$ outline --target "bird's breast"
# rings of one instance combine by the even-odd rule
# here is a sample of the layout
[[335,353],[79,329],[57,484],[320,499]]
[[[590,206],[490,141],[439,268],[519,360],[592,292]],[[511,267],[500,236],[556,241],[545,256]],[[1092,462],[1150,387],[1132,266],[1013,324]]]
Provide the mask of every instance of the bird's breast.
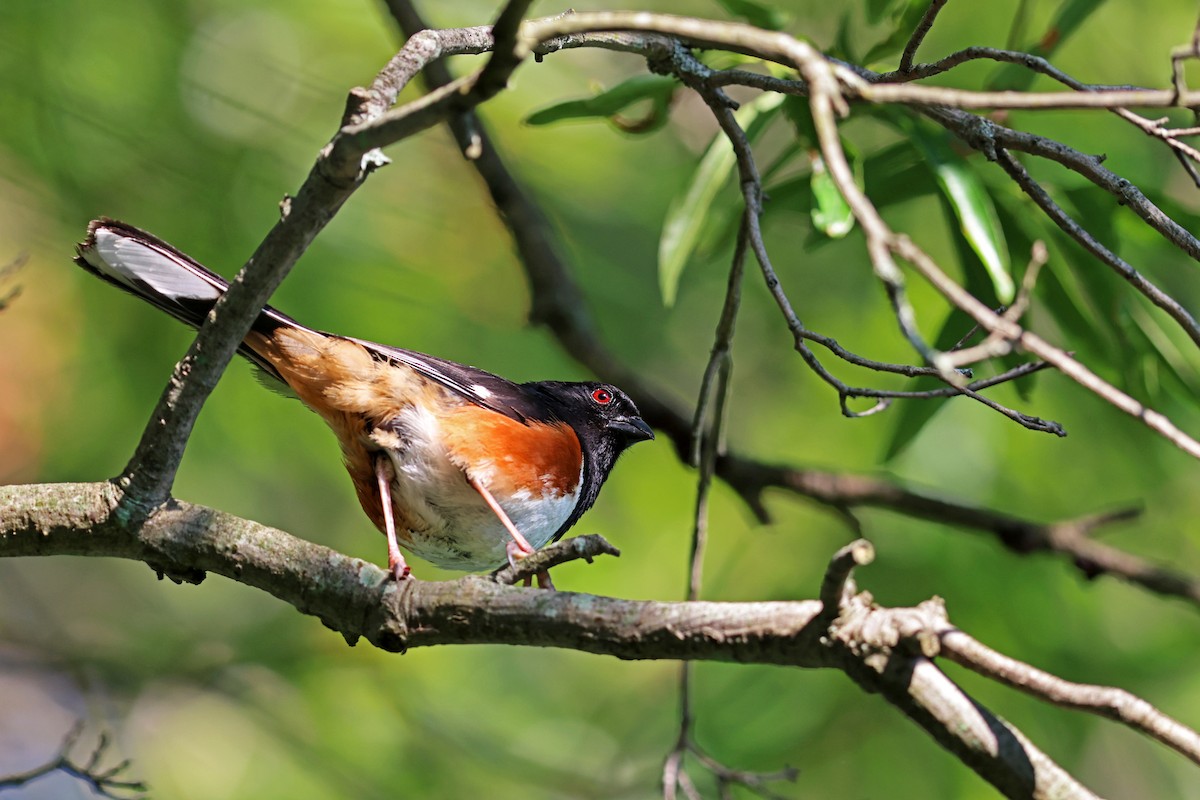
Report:
[[440,415],[415,407],[404,410],[386,429],[372,436],[391,458],[397,476],[391,487],[400,540],[416,555],[443,568],[472,571],[491,569],[504,564],[511,535],[467,479],[474,479],[486,486],[520,532],[537,549],[548,543],[571,515],[579,501],[582,478],[582,457],[577,438],[570,427],[544,424],[527,425],[469,404]]

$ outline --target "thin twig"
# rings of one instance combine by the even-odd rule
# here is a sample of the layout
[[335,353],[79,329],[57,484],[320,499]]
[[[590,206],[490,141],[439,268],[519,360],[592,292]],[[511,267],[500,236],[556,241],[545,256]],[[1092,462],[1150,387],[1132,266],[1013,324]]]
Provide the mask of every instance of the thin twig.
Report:
[[833,67],[826,62],[809,57],[806,49],[798,48],[796,58],[803,70],[811,88],[811,104],[821,147],[829,172],[867,236],[867,248],[872,260],[892,269],[890,254],[894,252],[906,261],[952,304],[963,310],[990,333],[998,333],[1039,358],[1048,362],[1089,391],[1141,422],[1183,451],[1196,458],[1200,458],[1200,442],[1181,430],[1166,416],[1146,406],[1102,379],[1066,352],[1016,324],[998,315],[946,275],[924,251],[907,237],[893,232],[880,216],[874,205],[856,185],[837,132],[836,119],[841,98],[837,84],[832,79]]
[[1176,300],[1167,294],[1133,267],[1095,239],[1091,234],[1068,215],[1049,195],[1045,190],[1005,148],[999,146],[996,150],[996,161],[1022,190],[1029,196],[1056,225],[1099,261],[1109,267],[1173,319],[1195,344],[1200,348],[1200,323]]
[[875,549],[868,540],[860,538],[839,549],[831,559],[822,581],[819,597],[822,604],[822,611],[815,620],[815,624],[820,627],[828,627],[841,612],[845,602],[856,590],[852,577],[855,568],[871,564],[875,557]]
[[[1103,158],[1083,153],[1054,140],[1006,127],[990,119],[984,119],[957,109],[924,107],[922,113],[956,135],[969,146],[994,159],[998,146],[1052,160],[1084,177],[1115,197],[1170,243],[1194,259],[1200,261],[1200,240],[1165,213],[1132,183],[1102,166]],[[1107,87],[1081,84],[1050,65],[1042,58],[1025,53],[998,51],[993,48],[970,47],[931,65],[916,65],[913,72],[918,73],[927,68],[927,74],[935,74],[974,58],[988,58],[1022,64],[1062,81],[1080,86],[1089,91]],[[742,71],[731,70],[713,74],[715,85],[741,84],[792,95],[808,95],[807,82],[762,76]],[[855,66],[856,73],[866,81],[876,82],[900,79],[899,73],[877,73]]]
[[[697,468],[697,499],[695,508],[686,597],[691,602],[699,600],[708,535],[708,498],[721,447],[731,384],[732,360],[731,349],[741,297],[741,286],[751,235],[761,211],[761,202],[746,203],[733,255],[725,298],[714,336],[714,341],[701,383],[692,430],[692,462]],[[765,784],[778,779],[777,774],[793,780],[796,774],[789,769],[779,773],[765,774],[732,769],[702,751],[693,737],[692,682],[694,673],[691,662],[681,664],[679,681],[680,723],[675,745],[664,760],[662,779],[664,800],[675,800],[677,789],[682,789],[689,798],[696,792],[686,768],[686,755],[691,752],[716,778],[723,797],[730,785],[744,786],[763,797],[772,797]],[[701,94],[724,128],[736,130],[744,136],[731,110],[731,103],[720,91],[704,88]],[[736,154],[749,193],[761,193],[752,154],[747,147]]]
[[948,0],[931,0],[930,4],[925,13],[913,32],[904,49],[900,59],[898,71],[904,73],[911,71],[916,52],[932,27],[938,14]]
[[114,800],[139,800],[144,797],[147,788],[144,782],[122,779],[122,775],[131,765],[131,761],[126,759],[107,769],[100,769],[100,763],[112,741],[107,732],[101,732],[96,746],[90,753],[86,762],[81,764],[72,758],[71,753],[83,732],[84,721],[79,719],[66,735],[55,758],[42,765],[21,773],[0,776],[0,791],[17,788],[55,772],[65,773],[90,786],[97,795]]

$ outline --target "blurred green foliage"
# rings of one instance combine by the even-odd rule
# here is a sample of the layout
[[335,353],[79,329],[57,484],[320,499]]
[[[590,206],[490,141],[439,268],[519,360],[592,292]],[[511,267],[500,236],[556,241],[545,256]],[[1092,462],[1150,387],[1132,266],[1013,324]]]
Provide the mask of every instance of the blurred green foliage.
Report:
[[[429,649],[400,657],[357,647],[269,597],[216,577],[195,588],[159,583],[142,564],[62,558],[0,561],[0,772],[26,767],[50,755],[75,716],[112,726],[135,769],[161,798],[491,797],[650,798],[676,733],[676,664],[619,662],[576,653],[495,647]],[[247,258],[334,129],[348,88],[367,82],[399,45],[382,5],[373,2],[4,0],[0,5],[0,265],[27,252],[19,296],[0,315],[0,481],[99,480],[121,469],[190,333],[73,268],[69,258],[89,219],[105,213],[151,230],[228,276]],[[998,400],[1067,425],[1067,440],[1028,432],[974,403],[947,402],[936,415],[903,410],[852,421],[840,417],[835,397],[793,357],[785,325],[752,273],[736,342],[730,445],[768,461],[875,472],[902,425],[917,425],[882,473],[963,500],[1042,520],[1144,503],[1144,519],[1105,534],[1110,543],[1199,572],[1197,464],[1060,376],[1044,373],[1028,398],[1001,387]],[[715,129],[705,108],[681,91],[665,127],[637,137],[601,124],[522,125],[532,112],[618,85],[645,70],[635,57],[573,50],[521,68],[512,87],[482,110],[507,156],[552,215],[609,345],[678,400],[694,397],[721,299],[738,207],[734,181],[718,187],[669,311],[663,309],[655,263],[667,209],[686,189]],[[525,326],[528,294],[507,238],[473,173],[442,129],[389,149],[392,165],[371,177],[302,260],[274,302],[310,325],[471,362],[516,379],[585,377],[543,331]],[[858,577],[885,605],[945,597],[954,622],[995,648],[1070,679],[1122,685],[1194,727],[1200,723],[1197,611],[1106,579],[1090,584],[1060,559],[1016,557],[986,537],[883,513],[861,515],[880,557]],[[749,769],[801,768],[795,797],[986,798],[995,794],[894,711],[837,673],[700,664],[696,682],[700,744],[728,764]],[[264,391],[239,364],[224,379],[201,416],[175,489],[179,497],[238,513],[370,560],[383,560],[383,542],[358,509],[331,436],[299,405]],[[1031,319],[1039,330],[1194,432],[1198,430],[1196,352],[1118,280],[1051,229],[995,167],[975,155],[958,163],[989,195],[1018,280],[1033,238],[1046,238],[1052,252]],[[858,229],[835,241],[814,230],[806,154],[782,115],[760,138],[760,160],[771,177],[766,229],[779,274],[806,324],[875,359],[911,360],[865,258]],[[1004,47],[1019,15],[1019,44],[1040,40],[1052,19],[1070,16],[1071,37],[1050,43],[1055,63],[1086,82],[1164,85],[1168,49],[1191,36],[1195,4],[1044,3],[947,5],[920,53],[930,59],[974,43]],[[560,588],[626,597],[678,599],[684,581],[695,481],[662,440],[626,455],[580,532],[603,531],[624,556],[556,572]],[[730,491],[716,487],[704,594],[712,600],[812,598],[829,554],[852,535],[835,516],[782,495],[769,497],[774,524],[758,527]],[[1183,760],[1113,724],[1050,708],[956,670],[952,674],[1093,788],[1112,798],[1200,797],[1200,777]],[[863,181],[886,215],[965,281],[981,274],[960,234],[962,208],[949,207],[926,158],[879,117],[857,112],[842,128],[861,160]],[[893,68],[916,2],[658,2],[635,6],[710,17],[752,13],[848,58],[867,54]],[[1169,153],[1110,115],[1013,112],[1008,119],[1107,160],[1189,227],[1198,195]],[[1098,237],[1194,309],[1200,296],[1196,266],[1109,198],[1051,164],[1029,166]],[[486,23],[494,5],[473,0],[425,9],[439,27]],[[912,287],[925,333],[935,338],[947,311],[928,288]],[[947,80],[972,89],[1013,78],[990,65],[968,65]],[[12,796],[81,797],[70,780],[49,779]],[[855,384],[881,380],[833,367]],[[449,577],[418,563],[421,578]]]

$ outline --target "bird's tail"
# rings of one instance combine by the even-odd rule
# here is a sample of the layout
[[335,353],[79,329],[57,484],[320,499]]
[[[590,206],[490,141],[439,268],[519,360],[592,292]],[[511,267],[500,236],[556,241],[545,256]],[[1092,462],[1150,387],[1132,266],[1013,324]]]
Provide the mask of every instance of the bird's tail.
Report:
[[[122,222],[101,217],[90,222],[86,239],[78,246],[75,261],[80,267],[125,291],[144,300],[191,327],[199,328],[219,298],[228,288],[229,282],[154,235]],[[253,330],[267,335],[281,327],[304,328],[295,321],[267,305],[253,324]],[[261,355],[244,342],[239,351],[275,379],[280,380],[279,372]]]
[[79,266],[106,281],[148,302],[188,325],[198,328],[219,298],[228,288],[227,281],[168,244],[146,232],[118,221],[103,218],[90,222],[86,240],[78,246],[75,261]]

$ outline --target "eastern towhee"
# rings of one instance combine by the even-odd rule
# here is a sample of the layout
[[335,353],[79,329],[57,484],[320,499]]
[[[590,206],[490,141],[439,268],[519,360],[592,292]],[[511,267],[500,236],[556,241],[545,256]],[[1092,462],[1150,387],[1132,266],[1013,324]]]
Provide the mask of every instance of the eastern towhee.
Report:
[[[654,437],[629,396],[605,383],[542,381],[517,384],[483,370],[423,354],[314,330],[267,306],[259,315],[238,351],[261,369],[267,379],[283,385],[327,422],[339,441],[358,499],[371,521],[388,536],[388,569],[397,580],[410,573],[396,542],[440,567],[463,570],[485,570],[524,556],[562,536],[593,503],[619,455],[632,444]],[[163,241],[130,225],[107,219],[93,221],[75,259],[79,266],[194,327],[199,327],[229,283]]]

